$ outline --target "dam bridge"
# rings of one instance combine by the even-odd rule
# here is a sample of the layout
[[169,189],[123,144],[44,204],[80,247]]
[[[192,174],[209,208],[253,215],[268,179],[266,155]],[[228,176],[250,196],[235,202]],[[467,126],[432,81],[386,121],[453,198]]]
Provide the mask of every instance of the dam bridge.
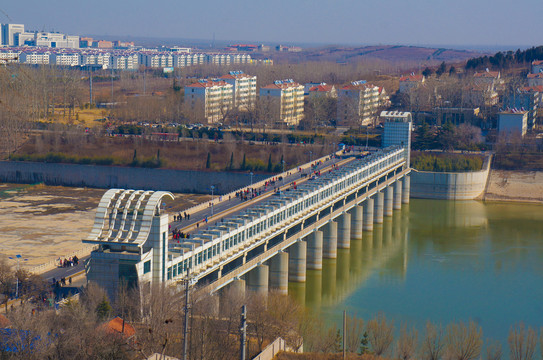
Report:
[[350,249],[352,239],[362,238],[362,231],[372,231],[375,224],[380,224],[409,201],[410,185],[409,148],[393,145],[365,156],[347,158],[317,178],[308,178],[286,191],[282,189],[272,195],[244,203],[219,220],[206,226],[191,227],[190,237],[172,241],[168,235],[169,215],[162,210],[162,202],[173,196],[170,192],[114,189],[107,191],[100,202],[92,231],[84,242],[98,245],[86,265],[87,279],[104,287],[113,298],[121,282],[129,284],[174,284],[189,279],[203,290],[211,293],[228,286],[265,293],[269,288],[287,294],[289,282],[306,282],[306,270],[321,270],[325,259],[336,259],[339,249]]

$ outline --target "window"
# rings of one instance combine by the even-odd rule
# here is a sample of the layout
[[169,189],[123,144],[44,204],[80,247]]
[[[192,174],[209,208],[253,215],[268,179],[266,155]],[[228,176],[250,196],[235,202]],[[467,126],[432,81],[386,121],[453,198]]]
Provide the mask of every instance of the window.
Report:
[[149,260],[145,262],[143,266],[143,270],[144,274],[149,273],[151,270],[151,260]]

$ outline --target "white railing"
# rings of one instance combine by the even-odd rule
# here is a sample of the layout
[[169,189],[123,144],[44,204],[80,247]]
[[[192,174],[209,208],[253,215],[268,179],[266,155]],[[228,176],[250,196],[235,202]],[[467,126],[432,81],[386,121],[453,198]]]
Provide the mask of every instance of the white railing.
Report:
[[[235,194],[238,192],[244,191],[250,188],[258,188],[263,186],[270,179],[268,178],[260,181],[244,187],[238,189],[226,194],[217,196],[215,199],[198,204],[182,211],[191,215],[204,209],[208,208],[213,200],[213,204],[216,205],[221,202],[219,199],[221,196],[224,202],[229,198],[235,197]],[[331,155],[327,155],[302,165],[298,167],[286,170],[282,173],[273,175],[272,177],[285,177],[289,173],[297,172],[299,168],[300,169],[305,170],[311,167],[312,163],[322,162],[326,161]],[[338,151],[335,155],[340,155],[343,151]],[[171,214],[172,219],[175,214]]]
[[[294,352],[291,348],[286,345],[286,341],[280,337],[270,344],[259,354],[252,359],[255,360],[271,360],[281,351],[285,351]],[[297,352],[301,352],[302,346],[296,353]]]

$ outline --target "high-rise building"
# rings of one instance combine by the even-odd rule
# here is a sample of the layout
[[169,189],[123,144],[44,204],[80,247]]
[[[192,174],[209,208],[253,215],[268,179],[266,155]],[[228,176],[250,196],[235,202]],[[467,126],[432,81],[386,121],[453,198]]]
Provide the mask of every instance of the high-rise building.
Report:
[[19,46],[18,42],[16,35],[25,32],[23,24],[3,24],[2,27],[2,43],[3,45],[12,46]]
[[406,148],[408,152],[407,161],[407,166],[410,166],[411,133],[412,129],[412,116],[410,112],[388,111],[382,111],[380,115],[384,122],[384,129],[382,145],[385,148],[389,146],[397,145]]
[[221,80],[233,85],[234,99],[234,106],[242,110],[246,110],[255,105],[256,99],[256,84],[257,80],[256,76],[253,76],[246,74],[242,71],[230,71],[228,75],[221,76]]
[[304,86],[295,82],[291,79],[286,80],[278,80],[271,84],[261,88],[260,91],[260,99],[269,102],[268,107],[271,113],[267,116],[278,122],[283,122],[289,125],[297,126],[304,116]]

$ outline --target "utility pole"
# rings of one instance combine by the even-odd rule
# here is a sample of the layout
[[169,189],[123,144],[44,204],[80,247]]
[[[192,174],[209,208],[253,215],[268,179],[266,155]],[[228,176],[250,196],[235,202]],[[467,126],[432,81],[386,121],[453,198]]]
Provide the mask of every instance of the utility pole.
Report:
[[246,332],[247,328],[246,321],[246,305],[241,306],[241,317],[240,338],[240,359],[242,360],[246,360]]
[[187,263],[186,277],[185,280],[185,296],[184,319],[184,325],[183,348],[183,360],[188,360],[188,342],[187,335],[188,337],[189,317],[189,291],[190,289],[189,268]]
[[343,314],[343,360],[347,359],[346,358],[346,312],[344,309]]

